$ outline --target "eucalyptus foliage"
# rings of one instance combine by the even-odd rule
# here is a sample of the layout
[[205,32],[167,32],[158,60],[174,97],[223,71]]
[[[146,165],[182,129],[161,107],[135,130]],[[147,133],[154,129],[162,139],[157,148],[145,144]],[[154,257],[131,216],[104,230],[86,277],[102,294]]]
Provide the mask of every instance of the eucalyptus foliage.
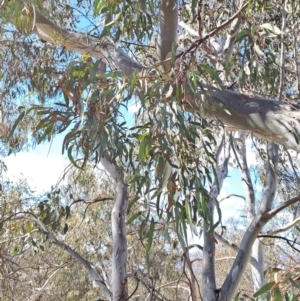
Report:
[[[298,99],[299,95],[298,57],[299,43],[299,25],[300,1],[172,1],[118,0],[106,1],[7,1],[0,3],[1,119],[1,137],[3,146],[9,154],[52,140],[55,135],[63,135],[62,154],[66,153],[73,166],[83,170],[91,163],[102,163],[117,183],[116,200],[122,191],[123,204],[128,201],[121,211],[127,208],[128,224],[139,225],[139,239],[145,248],[146,262],[150,263],[156,228],[163,222],[164,236],[170,244],[174,237],[174,229],[182,249],[186,247],[189,230],[196,234],[202,229],[214,245],[214,231],[221,223],[222,215],[216,198],[226,177],[230,151],[236,159],[237,166],[241,167],[236,146],[240,141],[230,131],[244,130],[253,134],[253,141],[266,163],[265,184],[277,168],[276,147],[264,153],[265,139],[283,145],[279,150],[282,164],[278,169],[284,182],[289,176],[297,179],[296,162],[282,155],[285,147],[299,151],[300,124]],[[54,202],[49,203],[41,202],[35,215],[46,225],[51,225],[53,232],[57,221],[70,215],[70,206],[60,206]],[[228,291],[230,297],[238,286],[232,271],[222,287],[222,293]],[[126,300],[128,292],[119,285],[120,300]],[[216,289],[214,280],[209,288],[213,296]],[[214,208],[219,218],[214,222]],[[63,232],[68,232],[68,226],[63,225]],[[130,197],[125,189],[129,184]],[[206,300],[213,300],[205,292]],[[130,112],[134,105],[136,113]],[[111,295],[107,288],[106,297]]]

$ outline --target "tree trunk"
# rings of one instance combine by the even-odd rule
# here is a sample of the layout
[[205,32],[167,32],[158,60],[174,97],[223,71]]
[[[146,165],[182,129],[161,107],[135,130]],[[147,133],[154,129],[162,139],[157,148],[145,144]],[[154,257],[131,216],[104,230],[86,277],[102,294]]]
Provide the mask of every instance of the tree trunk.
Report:
[[127,300],[128,296],[127,273],[126,267],[127,261],[127,248],[126,225],[126,216],[128,201],[128,187],[123,181],[123,177],[121,172],[119,168],[115,162],[114,162],[106,155],[100,161],[115,181],[117,188],[117,193],[113,207],[111,216],[112,220],[112,235],[113,243],[112,266],[112,281],[113,301],[123,301]]

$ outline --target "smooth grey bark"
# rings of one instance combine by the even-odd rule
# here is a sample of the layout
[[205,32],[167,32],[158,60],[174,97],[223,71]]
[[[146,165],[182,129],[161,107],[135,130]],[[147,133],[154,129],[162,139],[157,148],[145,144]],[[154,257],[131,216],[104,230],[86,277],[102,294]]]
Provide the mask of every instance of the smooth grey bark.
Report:
[[[235,145],[239,160],[242,178],[245,190],[246,200],[247,220],[249,225],[254,218],[256,214],[255,203],[255,194],[253,184],[251,178],[246,156],[246,150],[245,133],[240,131],[238,141]],[[258,291],[266,282],[264,274],[265,268],[265,262],[263,246],[259,239],[256,239],[253,244],[252,249],[251,265],[251,269],[254,291]],[[253,260],[255,261],[255,264],[252,264]]]
[[127,261],[127,248],[126,225],[126,217],[129,193],[128,190],[128,186],[124,182],[122,172],[116,163],[110,159],[108,155],[105,155],[101,160],[102,164],[116,183],[117,193],[112,210],[111,216],[112,224],[112,239],[113,243],[112,266],[112,279],[113,301],[123,301],[127,300],[128,296],[127,273],[126,265]]
[[276,171],[278,159],[278,146],[273,143],[268,143],[267,149],[268,159],[266,170],[266,181],[264,186],[264,190],[261,203],[258,211],[245,233],[242,239],[239,251],[232,267],[222,286],[220,294],[220,300],[224,301],[228,301],[233,298],[241,278],[250,259],[252,247],[257,237],[264,225],[268,222],[271,217],[270,213],[276,190],[277,178]]
[[[213,234],[207,234],[209,226],[205,220],[203,227],[203,233],[204,237],[203,246],[203,250],[202,269],[201,273],[202,277],[202,283],[201,287],[202,291],[202,296],[204,301],[216,301],[216,288],[215,265],[215,242],[213,238]],[[208,211],[211,216],[215,215],[214,214],[215,200],[211,197],[207,206]]]
[[[171,51],[171,45],[175,42],[177,38],[178,18],[178,5],[177,0],[161,0],[159,10],[159,26],[156,47],[156,49],[159,60],[162,61],[166,59]],[[170,70],[170,62],[164,64],[164,68],[166,71]]]
[[[299,142],[300,136],[300,106],[281,102],[275,100],[258,97],[251,97],[231,91],[218,89],[211,87],[207,90],[206,98],[206,115],[209,117],[215,117],[224,123],[232,131],[242,130],[269,141],[273,141],[287,148],[300,152],[300,146]],[[198,106],[197,101],[193,101],[193,109],[187,107],[187,110],[191,112],[197,110]]]
[[225,135],[224,135],[218,147],[216,158],[216,168],[217,178],[209,193],[210,198],[208,202],[207,207],[209,213],[204,220],[203,230],[204,240],[203,244],[202,275],[202,296],[204,301],[216,301],[216,288],[215,265],[215,246],[216,240],[214,237],[214,233],[208,233],[209,227],[208,221],[214,224],[213,218],[216,204],[215,203],[222,187],[224,180],[228,173],[228,166],[230,154],[230,144],[225,145]]
[[78,52],[82,54],[88,55],[97,59],[101,59],[110,66],[111,70],[118,69],[126,75],[132,74],[135,69],[141,70],[143,66],[129,57],[125,52],[115,46],[113,42],[106,38],[99,39],[91,36],[65,30],[56,25],[56,24],[48,19],[38,11],[36,11],[36,15],[35,24],[33,32],[39,35],[44,40],[53,44],[64,47],[68,50]]

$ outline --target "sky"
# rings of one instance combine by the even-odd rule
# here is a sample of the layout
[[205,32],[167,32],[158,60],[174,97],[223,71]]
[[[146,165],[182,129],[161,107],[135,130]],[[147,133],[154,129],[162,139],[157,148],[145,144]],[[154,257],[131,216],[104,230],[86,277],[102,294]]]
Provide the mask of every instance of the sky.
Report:
[[[15,181],[22,178],[26,178],[29,185],[36,193],[42,193],[50,190],[51,186],[56,184],[66,168],[70,163],[66,155],[62,155],[61,151],[62,147],[62,143],[64,136],[60,134],[60,136],[55,137],[51,145],[47,143],[39,145],[33,150],[25,151],[10,155],[4,159],[8,169],[6,176]],[[231,194],[235,194],[244,196],[244,189],[240,172],[237,168],[229,168],[229,175],[224,181],[219,200]],[[244,199],[236,197],[231,197],[221,202],[220,205],[222,212],[223,220],[239,214],[244,205]],[[250,151],[248,154],[248,161],[250,167],[255,161],[254,153]],[[131,114],[134,112],[135,108],[133,107],[128,107]]]
[[[29,149],[29,151],[24,151],[13,154],[3,159],[9,171],[5,175],[15,182],[16,181],[22,178],[26,178],[29,185],[37,193],[41,193],[50,190],[51,186],[55,185],[63,174],[66,167],[70,165],[70,162],[66,154],[62,155],[62,146],[64,137],[64,133],[55,137],[51,143],[46,143],[38,145],[33,149]],[[138,110],[136,102],[132,101],[128,107],[128,112],[122,107],[123,114],[127,121],[128,126],[132,126],[133,120],[133,114]]]
[[61,154],[63,136],[59,136],[53,139],[52,145],[48,144],[43,144],[39,145],[33,150],[25,151],[10,155],[3,160],[7,166],[8,170],[5,175],[14,181],[22,178],[26,178],[30,186],[35,192],[40,193],[44,192],[50,189],[51,185],[55,185],[66,167],[69,163],[65,155]]

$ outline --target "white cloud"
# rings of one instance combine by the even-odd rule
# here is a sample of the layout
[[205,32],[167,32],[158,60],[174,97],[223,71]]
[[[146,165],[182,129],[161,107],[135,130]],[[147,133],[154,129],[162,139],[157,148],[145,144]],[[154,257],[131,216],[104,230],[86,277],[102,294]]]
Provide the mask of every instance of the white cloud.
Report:
[[16,181],[23,178],[26,178],[29,184],[32,189],[39,193],[49,190],[51,186],[56,184],[65,167],[67,166],[68,162],[67,160],[57,157],[48,157],[39,155],[35,153],[18,153],[20,154],[10,156],[4,159],[4,161],[8,168],[8,172],[6,174],[7,177],[13,181]]
[[56,184],[64,169],[70,162],[61,153],[62,145],[64,137],[63,135],[58,135],[53,139],[52,143],[39,144],[36,148],[32,149],[28,152],[20,152],[14,155],[11,155],[3,159],[8,169],[5,176],[14,181],[25,178],[32,189],[38,193],[41,193],[49,190],[52,186]]
[[141,107],[140,103],[136,100],[135,100],[129,105],[128,110],[128,112],[132,114],[136,113],[139,109]]

